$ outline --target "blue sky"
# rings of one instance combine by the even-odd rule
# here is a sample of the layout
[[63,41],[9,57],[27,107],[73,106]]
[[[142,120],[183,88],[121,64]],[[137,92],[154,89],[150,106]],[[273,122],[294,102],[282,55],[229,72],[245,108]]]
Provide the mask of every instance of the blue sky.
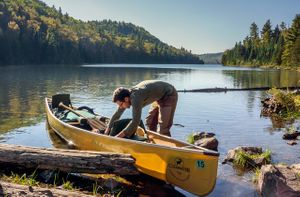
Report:
[[130,22],[144,28],[162,41],[178,48],[183,47],[191,51],[196,54],[220,52],[233,47],[235,42],[243,40],[249,33],[250,23],[255,22],[260,29],[267,20],[270,19],[273,27],[283,21],[290,26],[296,14],[300,14],[300,0],[42,0],[50,6],[55,5],[56,8],[61,7],[63,12],[67,12],[72,17],[86,21],[89,20],[98,20],[109,19],[119,21]]

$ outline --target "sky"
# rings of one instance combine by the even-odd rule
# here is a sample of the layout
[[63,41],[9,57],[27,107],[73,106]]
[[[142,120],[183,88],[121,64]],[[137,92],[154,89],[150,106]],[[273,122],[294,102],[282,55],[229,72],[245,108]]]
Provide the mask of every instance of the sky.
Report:
[[61,7],[62,11],[77,19],[85,21],[110,19],[114,21],[120,21],[129,22],[144,28],[153,35],[162,41],[177,48],[183,47],[195,54],[213,53],[222,52],[233,47],[236,42],[241,41],[249,34],[249,30],[251,23],[255,22],[261,31],[261,28],[269,18],[273,27],[284,21],[289,27],[297,14],[300,14],[300,0],[41,0],[50,6],[54,5],[57,8]]

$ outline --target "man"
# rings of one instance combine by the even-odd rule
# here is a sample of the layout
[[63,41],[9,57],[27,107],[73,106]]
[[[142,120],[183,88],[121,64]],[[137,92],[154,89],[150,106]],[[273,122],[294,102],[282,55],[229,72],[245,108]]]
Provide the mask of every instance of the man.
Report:
[[149,114],[146,119],[146,125],[148,130],[157,131],[157,124],[159,124],[158,133],[168,136],[171,136],[170,129],[173,123],[173,119],[175,110],[177,105],[178,95],[176,90],[171,84],[161,81],[152,80],[148,80],[140,83],[130,89],[128,89],[121,87],[116,89],[113,94],[113,102],[117,104],[118,108],[112,117],[109,123],[108,127],[104,133],[108,135],[110,132],[114,122],[120,118],[124,111],[132,105],[132,119],[128,125],[119,133],[115,136],[120,137],[125,137],[130,138],[135,132],[137,128],[140,123],[141,119],[142,108],[147,105],[152,104],[149,111]]

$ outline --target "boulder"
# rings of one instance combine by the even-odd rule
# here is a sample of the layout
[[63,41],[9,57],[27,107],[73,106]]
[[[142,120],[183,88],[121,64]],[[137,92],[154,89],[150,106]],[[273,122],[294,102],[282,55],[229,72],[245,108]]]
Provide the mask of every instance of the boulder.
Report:
[[208,138],[213,137],[216,135],[214,133],[206,132],[196,132],[197,133],[193,134],[193,137],[195,141],[196,141],[203,138]]
[[194,144],[201,147],[208,149],[217,151],[218,149],[218,140],[214,137],[209,137],[207,138],[203,138],[196,141],[195,142]]
[[198,146],[209,149],[217,151],[218,149],[218,140],[214,137],[215,135],[214,133],[204,132],[198,132],[193,135],[194,143],[197,147]]
[[290,166],[285,165],[281,164],[277,164],[275,165],[265,165],[261,168],[258,180],[258,189],[262,197],[263,196],[282,197],[282,196],[287,197],[293,197],[300,196],[300,164],[294,164]]
[[296,139],[300,136],[300,132],[296,131],[296,132],[290,133],[286,133],[281,137],[285,140],[289,140]]
[[292,146],[297,144],[298,143],[294,140],[291,140],[287,142],[287,144]]
[[226,156],[226,157],[222,163],[230,162],[234,162],[234,161],[236,158],[237,154],[239,151],[243,151],[249,154],[261,154],[262,152],[262,147],[250,147],[240,146],[238,147],[237,147],[233,149],[229,150]]
[[[239,155],[241,151],[247,154],[248,155],[259,155],[263,153],[262,147],[246,147],[240,146],[233,149],[229,150],[225,158],[222,163],[223,164],[230,162],[234,163],[238,158],[238,154]],[[246,166],[243,167],[249,168],[256,167],[260,167],[265,164],[269,163],[269,162],[266,157],[260,156],[259,157],[251,158],[244,158],[248,160],[247,161]]]

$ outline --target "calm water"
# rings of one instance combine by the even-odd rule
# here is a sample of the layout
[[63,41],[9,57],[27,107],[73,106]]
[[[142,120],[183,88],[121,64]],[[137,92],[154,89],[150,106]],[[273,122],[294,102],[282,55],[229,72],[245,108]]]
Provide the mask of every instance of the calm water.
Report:
[[[152,79],[164,80],[173,84],[178,89],[187,89],[224,87],[231,88],[273,86],[277,87],[299,85],[300,74],[294,71],[267,70],[230,67],[223,67],[219,65],[154,65],[105,65],[86,65],[82,66],[36,66],[0,67],[0,142],[5,143],[44,147],[61,146],[52,142],[52,137],[45,128],[44,97],[59,93],[70,93],[74,105],[79,106],[85,105],[95,108],[96,112],[107,116],[111,116],[116,107],[111,101],[111,93],[115,88],[120,86],[129,87],[143,80]],[[187,135],[195,131],[205,131],[214,132],[219,142],[220,164],[228,150],[240,145],[261,146],[272,150],[273,161],[278,162],[290,163],[300,162],[300,145],[292,146],[287,145],[281,138],[285,125],[273,122],[268,118],[260,117],[260,101],[268,95],[262,91],[244,91],[240,92],[214,93],[179,93],[178,107],[174,119],[174,123],[185,125],[184,127],[172,126],[172,136],[181,140],[185,140]],[[240,174],[234,171],[231,166],[219,164],[217,185],[210,196],[257,196],[254,186],[251,182],[251,174]],[[130,117],[130,109],[122,117]],[[148,108],[143,110],[143,118],[145,118]],[[184,191],[178,190],[185,195],[192,195]],[[296,122],[293,124],[297,127],[300,123]]]

